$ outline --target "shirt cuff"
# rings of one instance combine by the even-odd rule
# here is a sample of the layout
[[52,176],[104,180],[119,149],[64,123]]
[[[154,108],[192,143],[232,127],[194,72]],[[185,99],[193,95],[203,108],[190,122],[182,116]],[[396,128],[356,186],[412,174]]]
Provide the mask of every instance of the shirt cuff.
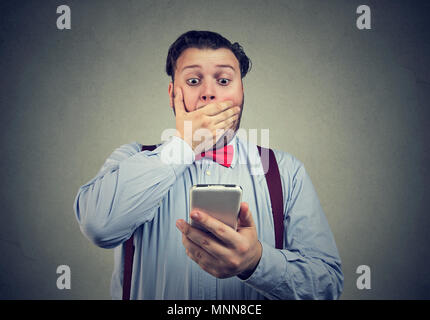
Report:
[[260,241],[262,246],[262,255],[258,264],[256,268],[252,274],[246,279],[239,279],[243,282],[249,285],[259,291],[263,293],[267,293],[271,291],[277,284],[281,282],[285,275],[285,268],[286,260],[284,255],[278,249],[274,248],[262,241]]
[[162,162],[169,165],[176,164],[183,164],[187,165],[192,164],[195,160],[195,156],[194,152],[190,146],[182,139],[176,136],[172,136],[167,142],[163,143],[160,147],[153,151],[154,153],[158,153]]
[[257,267],[251,275],[246,279],[239,279],[243,282],[252,287],[263,294],[268,294],[280,284],[286,282],[288,276],[287,267],[288,262],[291,261],[302,259],[299,255],[287,250],[279,250],[264,242],[260,241],[262,245],[262,255]]

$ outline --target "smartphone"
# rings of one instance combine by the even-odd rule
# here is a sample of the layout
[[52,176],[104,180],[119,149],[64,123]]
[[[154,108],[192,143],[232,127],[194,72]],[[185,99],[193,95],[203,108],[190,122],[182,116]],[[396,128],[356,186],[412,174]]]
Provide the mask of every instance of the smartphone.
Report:
[[[236,230],[237,230],[237,222],[240,209],[240,205],[242,198],[242,190],[241,186],[230,184],[198,184],[190,187],[190,197],[191,211],[194,209],[199,209],[205,212]],[[203,231],[208,232],[201,224],[195,221],[189,216],[189,223],[193,226]]]

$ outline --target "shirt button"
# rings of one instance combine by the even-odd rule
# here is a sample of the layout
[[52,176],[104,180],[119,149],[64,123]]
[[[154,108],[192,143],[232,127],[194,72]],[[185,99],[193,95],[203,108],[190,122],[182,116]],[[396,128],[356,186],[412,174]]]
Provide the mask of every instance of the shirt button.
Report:
[[206,173],[209,177],[211,174],[212,173],[208,170],[207,169]]

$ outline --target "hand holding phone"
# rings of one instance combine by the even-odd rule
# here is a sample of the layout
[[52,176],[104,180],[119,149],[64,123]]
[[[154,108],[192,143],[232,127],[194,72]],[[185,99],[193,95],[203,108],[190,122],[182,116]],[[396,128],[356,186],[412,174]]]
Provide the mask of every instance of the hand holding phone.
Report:
[[[182,233],[182,241],[186,254],[194,261],[205,271],[218,278],[222,279],[237,275],[240,279],[246,279],[253,273],[259,262],[262,254],[262,246],[258,239],[257,230],[249,207],[246,202],[241,202],[239,208],[239,214],[235,215],[235,210],[231,211],[233,215],[225,215],[220,217],[236,217],[233,228],[225,227],[229,222],[224,219],[224,223],[208,214],[209,210],[197,210],[196,198],[200,199],[205,198],[200,196],[201,189],[198,196],[193,199],[194,207],[191,224],[201,223],[207,230],[202,231],[192,226],[182,219],[177,219],[176,226]],[[226,193],[235,194],[231,190]],[[218,209],[218,213],[222,210]]]
[[[240,205],[242,198],[242,189],[240,186],[231,184],[200,184],[190,187],[190,197],[191,211],[197,209],[201,210],[228,225],[235,230],[237,230],[237,220],[240,209]],[[197,222],[189,218],[189,221],[192,226],[204,231],[207,232],[205,228]]]

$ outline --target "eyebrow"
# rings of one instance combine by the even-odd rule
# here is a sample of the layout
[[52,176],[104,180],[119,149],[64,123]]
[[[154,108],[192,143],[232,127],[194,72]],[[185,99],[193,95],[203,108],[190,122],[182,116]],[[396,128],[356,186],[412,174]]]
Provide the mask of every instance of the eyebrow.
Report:
[[[237,71],[230,65],[226,64],[222,64],[220,65],[216,65],[217,68],[229,68],[233,70],[233,71]],[[181,72],[182,72],[186,69],[193,68],[202,68],[201,65],[191,65],[187,66],[184,66],[186,67],[182,68]]]

